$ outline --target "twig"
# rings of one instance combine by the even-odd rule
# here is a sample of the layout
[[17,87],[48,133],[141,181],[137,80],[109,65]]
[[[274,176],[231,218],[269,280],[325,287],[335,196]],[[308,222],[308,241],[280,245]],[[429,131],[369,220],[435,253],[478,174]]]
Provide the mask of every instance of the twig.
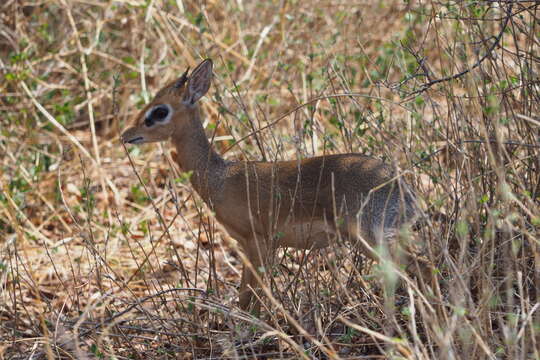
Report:
[[268,124],[258,129],[251,132],[238,140],[236,140],[234,144],[228,147],[223,153],[224,154],[231,150],[231,149],[247,139],[252,136],[264,130],[273,126],[288,116],[294,113],[304,107],[313,103],[323,100],[332,98],[347,97],[363,97],[376,100],[382,101],[391,102],[407,110],[408,110],[405,106],[399,103],[396,103],[391,100],[379,97],[364,94],[360,93],[339,93],[337,94],[323,95],[311,99],[297,106],[291,110],[281,115],[276,119]]
[[[454,80],[470,72],[478,67],[489,57],[500,42],[505,31],[509,21],[512,16],[512,11],[513,3],[510,3],[504,23],[500,32],[496,37],[494,42],[485,54],[474,64],[470,67],[460,72],[443,78],[432,80],[424,84],[417,90],[407,95],[409,96],[413,96],[423,92],[427,90],[436,84],[443,82]],[[425,75],[428,76],[428,74]]]
[[[490,143],[499,143],[503,145],[518,146],[522,147],[535,148],[540,148],[540,144],[533,144],[521,143],[513,141],[508,141],[500,142],[496,140],[489,140],[471,139],[469,140],[463,140],[456,143],[455,142],[455,146],[457,146],[469,143],[477,143],[481,144]],[[440,152],[446,149],[448,145],[445,145],[418,160],[417,162],[413,163],[413,166],[417,166],[421,163],[429,159]]]

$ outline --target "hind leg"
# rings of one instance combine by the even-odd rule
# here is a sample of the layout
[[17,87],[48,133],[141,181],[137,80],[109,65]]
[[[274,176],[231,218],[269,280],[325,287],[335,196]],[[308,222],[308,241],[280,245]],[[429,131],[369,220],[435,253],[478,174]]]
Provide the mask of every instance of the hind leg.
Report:
[[360,250],[362,254],[375,261],[379,261],[380,257],[377,250],[378,241],[371,231],[365,230],[369,228],[364,223],[363,227],[361,223],[356,217],[349,217],[339,228],[340,233],[345,236],[352,245]]
[[[424,281],[430,281],[434,268],[428,260],[418,255],[418,252],[412,249],[410,235],[406,230],[402,233],[406,235],[400,235],[400,229],[388,228],[384,231],[382,226],[375,226],[366,223],[363,230],[358,221],[352,220],[347,223],[345,231],[351,240],[361,249],[363,254],[380,264],[383,271],[383,275],[389,276],[397,282],[397,277],[401,277],[406,274],[413,278],[421,279]],[[401,271],[401,275],[397,273]]]

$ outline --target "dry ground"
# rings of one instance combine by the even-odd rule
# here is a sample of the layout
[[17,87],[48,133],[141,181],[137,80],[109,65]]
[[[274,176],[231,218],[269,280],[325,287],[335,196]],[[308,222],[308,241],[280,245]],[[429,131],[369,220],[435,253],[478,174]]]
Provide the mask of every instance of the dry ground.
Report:
[[[106,358],[115,359],[315,358],[320,359],[540,359],[540,221],[539,4],[532,1],[322,1],[61,0],[3,0],[0,13],[0,359]],[[227,159],[291,159],[325,153],[358,152],[379,157],[398,166],[417,189],[427,213],[436,215],[420,230],[399,235],[403,244],[413,244],[437,269],[426,278],[407,278],[407,273],[367,261],[347,245],[337,243],[329,250],[307,252],[281,251],[269,275],[273,297],[259,318],[241,312],[235,304],[241,264],[233,243],[170,160],[168,143],[125,148],[118,142],[118,134],[160,87],[206,57],[214,58],[216,79],[203,105],[208,133]]]

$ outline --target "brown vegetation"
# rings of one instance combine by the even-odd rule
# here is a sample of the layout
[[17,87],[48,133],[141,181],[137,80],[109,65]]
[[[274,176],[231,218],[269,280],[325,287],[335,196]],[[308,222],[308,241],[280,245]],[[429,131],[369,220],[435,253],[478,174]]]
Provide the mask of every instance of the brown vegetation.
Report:
[[[540,358],[540,253],[539,244],[540,208],[538,3],[522,1],[486,2],[433,2],[267,1],[194,2],[178,0],[80,1],[3,1],[0,10],[0,359],[45,358],[188,358],[328,358],[515,359]],[[407,172],[432,218],[428,225],[400,238],[407,239],[438,267],[429,278],[397,280],[395,272],[360,255],[346,243],[315,251],[281,250],[276,266],[268,272],[271,282],[261,317],[241,312],[236,305],[241,264],[234,244],[189,185],[188,176],[172,164],[167,144],[125,148],[118,140],[119,133],[158,89],[207,56],[215,60],[215,81],[203,104],[207,128],[217,150],[229,159],[287,160],[329,153],[356,152],[381,158]]]

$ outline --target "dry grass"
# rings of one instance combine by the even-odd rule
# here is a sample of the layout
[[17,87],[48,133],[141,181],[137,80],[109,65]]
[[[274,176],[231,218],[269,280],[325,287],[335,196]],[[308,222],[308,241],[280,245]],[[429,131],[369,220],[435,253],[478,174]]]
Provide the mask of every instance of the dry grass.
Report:
[[[274,358],[540,359],[540,248],[539,240],[540,158],[538,3],[522,1],[487,2],[293,1],[276,2],[151,0],[105,1],[4,1],[0,6],[0,155],[0,359],[61,358],[153,359]],[[270,272],[272,296],[259,319],[239,311],[235,304],[241,262],[230,239],[170,161],[167,144],[128,148],[133,167],[117,135],[158,88],[206,56],[215,59],[215,82],[204,104],[209,134],[215,135],[215,147],[229,159],[288,159],[327,153],[356,151],[387,159],[408,173],[429,213],[444,214],[416,232],[399,236],[403,242],[414,244],[438,268],[429,278],[395,281],[400,272],[367,261],[344,243],[327,250],[308,252],[282,251]]]

